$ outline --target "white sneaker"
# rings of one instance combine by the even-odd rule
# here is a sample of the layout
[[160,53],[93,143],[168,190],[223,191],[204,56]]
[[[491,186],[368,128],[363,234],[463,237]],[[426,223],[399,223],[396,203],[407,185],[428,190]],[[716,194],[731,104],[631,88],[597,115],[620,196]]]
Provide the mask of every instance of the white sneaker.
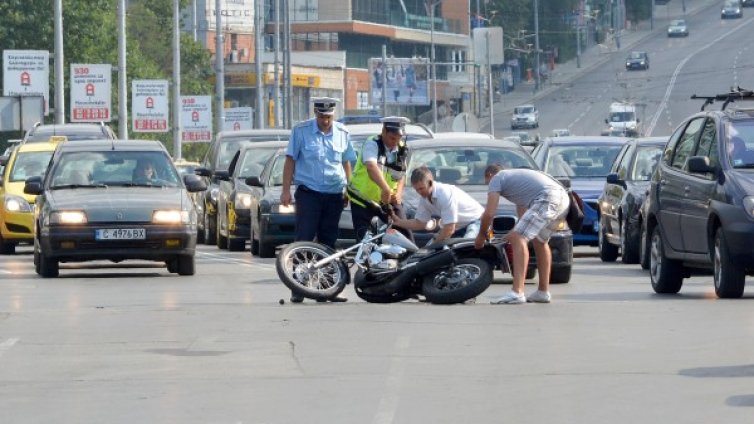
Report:
[[493,300],[489,303],[494,304],[521,304],[526,303],[526,297],[523,293],[519,293],[511,291],[506,294]]
[[551,296],[549,292],[545,291],[538,290],[533,292],[527,296],[527,302],[540,303],[551,303]]

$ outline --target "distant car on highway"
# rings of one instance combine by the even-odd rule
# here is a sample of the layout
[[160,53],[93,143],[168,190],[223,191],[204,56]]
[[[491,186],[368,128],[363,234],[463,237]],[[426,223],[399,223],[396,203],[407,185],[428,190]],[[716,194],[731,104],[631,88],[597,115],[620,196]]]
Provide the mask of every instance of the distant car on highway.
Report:
[[668,37],[688,37],[689,33],[688,27],[685,20],[681,19],[671,21],[668,27],[667,32]]
[[514,108],[511,120],[511,131],[520,128],[539,128],[539,113],[537,108],[531,104],[524,104]]
[[21,144],[39,142],[47,142],[52,136],[64,136],[66,140],[91,140],[114,139],[117,137],[112,129],[103,123],[96,124],[92,123],[79,123],[51,124],[43,125],[38,123],[26,133]]
[[648,53],[643,51],[632,51],[626,59],[626,65],[625,63],[626,70],[634,70],[638,69],[643,70],[648,70],[650,65]]
[[553,137],[560,137],[569,136],[571,135],[570,130],[566,129],[556,129],[552,130],[551,135]]
[[741,4],[740,0],[726,0],[722,7],[721,14],[721,19],[738,18],[743,18]]

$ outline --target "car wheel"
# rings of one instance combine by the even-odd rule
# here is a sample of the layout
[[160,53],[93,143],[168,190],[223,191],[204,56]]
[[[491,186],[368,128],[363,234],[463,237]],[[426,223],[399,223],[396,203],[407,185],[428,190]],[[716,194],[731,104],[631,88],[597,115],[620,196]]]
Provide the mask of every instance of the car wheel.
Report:
[[619,254],[619,250],[618,247],[610,243],[606,239],[605,230],[602,222],[600,222],[600,227],[598,239],[598,246],[600,258],[603,262],[615,262]]
[[[249,237],[251,254],[252,256],[256,255],[259,255],[259,241],[255,240],[254,229],[253,223],[254,222],[250,223],[250,239]],[[252,217],[252,222],[253,220],[253,215]]]
[[227,246],[228,241],[227,237],[223,236],[221,232],[222,224],[220,221],[219,214],[218,214],[216,226],[216,246],[220,249],[225,250],[223,249],[227,249],[228,244]]
[[634,264],[639,263],[640,251],[639,243],[633,239],[629,239],[628,222],[625,218],[621,223],[621,261],[626,264]]
[[217,224],[216,217],[211,216],[208,214],[204,214],[204,243],[208,245],[215,245],[216,241]]
[[745,284],[745,271],[744,267],[733,263],[722,228],[719,228],[715,234],[713,263],[714,269],[714,277],[715,291],[718,297],[723,298],[739,298],[743,295]]
[[264,240],[265,238],[264,228],[261,225],[258,237],[259,239],[258,245],[259,247],[259,256],[262,258],[270,258],[275,256],[275,245]]
[[647,229],[643,228],[641,232],[640,251],[640,259],[641,269],[648,270],[650,266],[650,250],[649,241],[647,235]]
[[227,249],[230,251],[235,252],[244,251],[245,249],[245,242],[246,240],[242,238],[228,238]]
[[166,260],[166,264],[168,272],[172,273],[176,273],[177,271],[178,266],[177,262],[178,263],[177,259]]
[[674,294],[679,292],[683,282],[683,265],[677,260],[668,259],[664,254],[664,249],[660,230],[657,224],[652,231],[650,255],[650,275],[652,287],[656,293],[665,294]]
[[0,235],[0,254],[14,254],[15,252],[15,248],[16,244],[11,242],[5,242]]
[[37,271],[39,275],[45,278],[53,278],[58,277],[59,273],[59,264],[57,260],[48,258],[43,251],[39,250],[38,256],[38,260],[39,266]]
[[568,265],[569,266],[556,267],[552,267],[550,275],[550,284],[565,284],[569,283],[571,276],[572,266]]
[[176,259],[177,267],[177,273],[182,276],[190,276],[195,274],[195,259],[193,255],[181,255]]
[[201,229],[198,225],[197,228],[197,244],[204,244],[204,239],[205,235],[204,230],[202,225]]

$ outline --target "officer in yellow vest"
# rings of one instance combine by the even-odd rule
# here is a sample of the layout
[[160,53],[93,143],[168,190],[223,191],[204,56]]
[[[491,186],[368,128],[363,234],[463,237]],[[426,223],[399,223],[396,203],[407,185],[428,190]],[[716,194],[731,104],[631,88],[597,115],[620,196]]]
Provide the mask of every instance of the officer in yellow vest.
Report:
[[372,217],[377,216],[386,221],[386,215],[380,208],[389,204],[398,217],[406,218],[401,205],[407,165],[408,149],[403,139],[405,132],[405,125],[411,121],[407,118],[394,116],[382,118],[383,127],[381,134],[370,138],[365,142],[358,156],[351,180],[347,188],[347,192],[351,205],[351,212],[354,229],[358,241],[364,236]]

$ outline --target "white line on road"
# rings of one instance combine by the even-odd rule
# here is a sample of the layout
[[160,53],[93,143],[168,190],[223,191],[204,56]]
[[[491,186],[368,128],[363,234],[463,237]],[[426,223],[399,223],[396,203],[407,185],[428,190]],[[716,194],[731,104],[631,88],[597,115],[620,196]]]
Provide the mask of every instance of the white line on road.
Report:
[[17,338],[9,338],[0,344],[0,357],[2,357],[4,353],[12,347],[17,343],[19,339]]
[[378,406],[377,412],[373,420],[373,424],[390,424],[393,422],[399,401],[400,390],[405,372],[406,362],[405,354],[410,344],[410,338],[407,336],[400,336],[396,341],[393,357],[386,377],[385,388],[383,395]]

